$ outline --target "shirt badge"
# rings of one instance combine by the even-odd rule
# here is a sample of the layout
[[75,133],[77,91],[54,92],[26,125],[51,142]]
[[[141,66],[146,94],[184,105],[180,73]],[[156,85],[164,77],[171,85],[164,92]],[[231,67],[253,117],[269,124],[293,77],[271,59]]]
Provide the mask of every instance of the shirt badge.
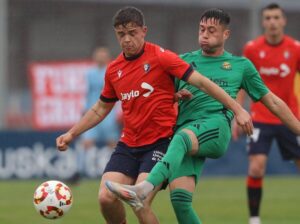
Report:
[[119,69],[117,73],[118,77],[120,78],[122,74],[122,70]]
[[143,67],[146,74],[147,73],[148,73],[149,69],[150,71],[150,66],[147,62],[146,65],[145,63]]
[[265,51],[260,51],[259,54],[260,59],[261,58],[265,58],[266,54]]
[[290,52],[286,50],[285,52],[284,50],[284,58],[287,59],[290,57]]
[[223,63],[221,68],[225,70],[231,70],[231,68],[232,68],[230,63],[229,62],[225,62]]

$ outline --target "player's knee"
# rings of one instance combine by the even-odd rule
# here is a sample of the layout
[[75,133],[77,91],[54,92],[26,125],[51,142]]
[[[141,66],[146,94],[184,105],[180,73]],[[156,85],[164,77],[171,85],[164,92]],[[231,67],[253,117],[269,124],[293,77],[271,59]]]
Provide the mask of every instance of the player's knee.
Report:
[[117,200],[119,200],[116,197],[106,190],[102,189],[101,188],[98,195],[98,199],[100,206],[110,205],[111,204]]
[[193,146],[189,133],[188,133],[185,131],[181,131],[177,133],[173,136],[173,138],[171,144],[175,144],[179,146],[178,149],[182,149],[186,152],[191,151],[193,147]]
[[250,176],[257,177],[263,177],[264,175],[264,167],[259,164],[250,164],[248,173],[249,173]]
[[212,148],[211,153],[210,153],[205,157],[213,159],[217,159],[223,156],[225,153],[227,149],[220,145],[216,145],[215,149],[213,149]]

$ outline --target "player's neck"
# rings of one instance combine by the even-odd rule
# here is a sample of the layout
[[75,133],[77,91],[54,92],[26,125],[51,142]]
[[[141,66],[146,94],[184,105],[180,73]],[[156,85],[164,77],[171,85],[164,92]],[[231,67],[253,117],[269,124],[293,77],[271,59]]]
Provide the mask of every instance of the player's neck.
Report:
[[283,32],[282,34],[276,35],[269,35],[265,34],[265,37],[268,44],[272,45],[276,45],[280,44],[283,40],[284,36]]
[[220,49],[216,49],[216,51],[206,51],[202,50],[202,55],[212,57],[216,57],[220,56],[224,54],[224,48],[218,48]]

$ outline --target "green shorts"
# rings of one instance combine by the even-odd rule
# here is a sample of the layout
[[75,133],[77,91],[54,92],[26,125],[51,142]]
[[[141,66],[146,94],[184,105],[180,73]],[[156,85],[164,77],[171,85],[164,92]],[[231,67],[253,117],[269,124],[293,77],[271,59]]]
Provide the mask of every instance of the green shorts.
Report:
[[224,155],[228,148],[231,136],[231,129],[227,119],[222,115],[218,115],[210,118],[200,119],[186,124],[181,126],[176,132],[177,132],[183,129],[188,129],[194,132],[198,139],[199,147],[198,154],[192,156],[187,154],[184,158],[182,163],[179,169],[173,173],[171,177],[169,178],[169,182],[179,177],[186,176],[195,176],[196,184],[202,172],[205,160],[207,158],[217,159]]

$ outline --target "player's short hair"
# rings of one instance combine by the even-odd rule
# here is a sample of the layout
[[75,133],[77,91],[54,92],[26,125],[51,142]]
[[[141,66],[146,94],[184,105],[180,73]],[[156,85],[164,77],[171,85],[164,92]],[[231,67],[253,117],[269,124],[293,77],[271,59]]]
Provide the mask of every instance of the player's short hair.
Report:
[[263,8],[262,9],[262,14],[265,10],[269,10],[278,9],[282,11],[283,15],[285,15],[285,11],[281,8],[279,4],[275,3],[271,3],[269,4]]
[[268,5],[263,8],[262,7],[262,12],[266,11],[264,10],[280,9],[283,13],[284,14],[285,14],[283,9],[281,8],[279,4],[275,3],[272,3]]
[[200,21],[207,21],[209,19],[214,19],[218,21],[219,21],[220,24],[227,26],[230,24],[230,15],[228,13],[221,9],[217,8],[213,8],[205,11],[202,15],[200,19]]
[[127,7],[122,8],[119,10],[117,12],[114,16],[113,19],[113,26],[116,27],[120,25],[125,26],[129,23],[134,23],[139,26],[142,27],[145,25],[145,20],[142,11],[136,8],[131,6],[127,6]]

